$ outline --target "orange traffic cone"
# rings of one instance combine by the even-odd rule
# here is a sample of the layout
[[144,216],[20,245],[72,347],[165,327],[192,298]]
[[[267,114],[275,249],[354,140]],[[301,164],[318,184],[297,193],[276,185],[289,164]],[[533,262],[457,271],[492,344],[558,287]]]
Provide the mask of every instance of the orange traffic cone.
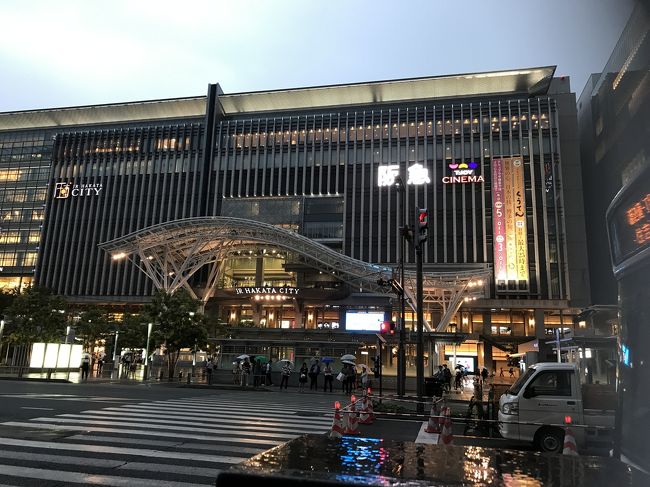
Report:
[[438,444],[451,445],[453,441],[452,422],[450,412],[450,408],[446,406],[443,411],[444,420],[442,430],[438,440]]
[[347,417],[347,423],[345,431],[345,435],[356,435],[360,434],[358,426],[358,420],[357,413],[353,411],[346,411],[345,414]]
[[427,426],[425,430],[428,433],[441,433],[440,424],[440,420],[438,408],[435,400],[431,407],[430,415]]
[[368,388],[367,393],[367,407],[369,416],[371,421],[374,421],[375,419],[374,411],[373,406],[373,402],[370,388]]
[[335,404],[335,411],[331,431],[329,436],[332,438],[340,438],[344,434],[344,430],[341,417],[340,410],[340,403],[337,401]]
[[360,413],[359,422],[361,424],[372,424],[373,420],[369,414],[368,407],[368,399],[365,395],[362,401],[362,408]]
[[563,451],[563,455],[567,455],[578,456],[577,446],[575,438],[569,425],[571,422],[566,422],[565,430]]

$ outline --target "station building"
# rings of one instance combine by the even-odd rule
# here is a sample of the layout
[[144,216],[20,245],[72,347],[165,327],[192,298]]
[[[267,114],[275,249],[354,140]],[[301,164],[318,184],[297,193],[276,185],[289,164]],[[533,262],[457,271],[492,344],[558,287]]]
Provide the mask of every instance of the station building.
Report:
[[[575,317],[588,302],[589,289],[575,99],[567,78],[555,78],[553,66],[503,71],[229,94],[214,83],[204,96],[103,105],[0,113],[0,286],[10,288],[36,283],[51,288],[73,302],[103,304],[118,313],[138,308],[158,289],[188,288],[204,304],[207,315],[229,326],[229,336],[218,341],[224,358],[246,353],[300,358],[353,351],[363,362],[376,354],[378,321],[399,321],[399,307],[392,291],[375,284],[380,277],[396,276],[402,250],[408,281],[415,267],[415,251],[402,239],[401,224],[414,222],[416,208],[428,209],[429,229],[423,252],[426,281],[427,364],[455,360],[471,367],[508,368],[507,358],[531,350],[547,356],[546,340],[558,329],[573,330]],[[388,336],[382,354],[389,371],[394,361],[396,337]],[[406,331],[415,330],[414,304],[410,298],[405,321]],[[414,364],[415,343],[408,333],[407,364]]]

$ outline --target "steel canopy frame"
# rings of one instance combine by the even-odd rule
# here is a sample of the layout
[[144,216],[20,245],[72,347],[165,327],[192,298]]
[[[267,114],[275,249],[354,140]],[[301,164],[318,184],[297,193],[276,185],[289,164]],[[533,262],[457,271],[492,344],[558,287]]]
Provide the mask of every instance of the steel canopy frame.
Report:
[[[262,222],[232,217],[196,217],[167,222],[148,227],[110,241],[102,243],[98,246],[110,254],[114,260],[129,259],[152,280],[156,288],[172,293],[183,286],[197,299],[197,295],[188,283],[189,278],[205,265],[210,265],[207,287],[201,298],[205,303],[213,295],[224,269],[224,261],[242,251],[251,253],[262,245],[291,255],[290,262],[298,262],[325,273],[331,274],[340,280],[365,290],[381,294],[392,294],[391,289],[377,284],[378,279],[389,279],[397,275],[397,269],[358,260],[347,256],[297,233]],[[451,319],[465,300],[484,297],[491,273],[490,267],[486,265],[479,268],[457,272],[424,272],[424,305],[436,305],[442,309],[442,319],[436,327],[436,331],[444,331]],[[415,288],[415,271],[405,270],[405,294],[411,308],[416,312]]]

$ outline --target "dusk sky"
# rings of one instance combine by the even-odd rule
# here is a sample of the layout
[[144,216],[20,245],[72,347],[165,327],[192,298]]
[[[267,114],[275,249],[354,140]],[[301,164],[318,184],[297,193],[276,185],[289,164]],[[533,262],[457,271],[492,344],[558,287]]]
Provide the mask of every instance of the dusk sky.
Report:
[[226,93],[276,89],[552,65],[558,65],[556,75],[570,75],[572,90],[579,95],[590,73],[602,70],[632,10],[632,0],[481,0],[445,1],[331,0],[326,2],[299,0],[253,1],[176,1],[8,0],[0,3],[0,112],[202,95],[206,93],[208,83],[219,82]]

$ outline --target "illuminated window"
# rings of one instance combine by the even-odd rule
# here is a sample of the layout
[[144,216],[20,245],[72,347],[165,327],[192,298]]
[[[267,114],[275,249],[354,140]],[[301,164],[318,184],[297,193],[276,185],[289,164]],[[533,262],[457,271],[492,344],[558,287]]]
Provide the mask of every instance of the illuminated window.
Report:
[[34,266],[36,262],[37,254],[36,252],[25,252],[23,256],[22,263],[23,267],[32,267]]
[[0,266],[5,267],[11,267],[16,265],[16,257],[15,253],[11,252],[0,252]]
[[32,220],[39,221],[43,220],[44,218],[44,211],[40,210],[33,210],[31,216]]
[[36,231],[30,231],[28,237],[28,243],[39,243],[40,241],[40,233]]
[[0,233],[0,244],[20,243],[20,233],[17,231],[8,231],[10,232],[6,232]]
[[23,172],[17,169],[0,169],[0,181],[15,181],[19,180]]

